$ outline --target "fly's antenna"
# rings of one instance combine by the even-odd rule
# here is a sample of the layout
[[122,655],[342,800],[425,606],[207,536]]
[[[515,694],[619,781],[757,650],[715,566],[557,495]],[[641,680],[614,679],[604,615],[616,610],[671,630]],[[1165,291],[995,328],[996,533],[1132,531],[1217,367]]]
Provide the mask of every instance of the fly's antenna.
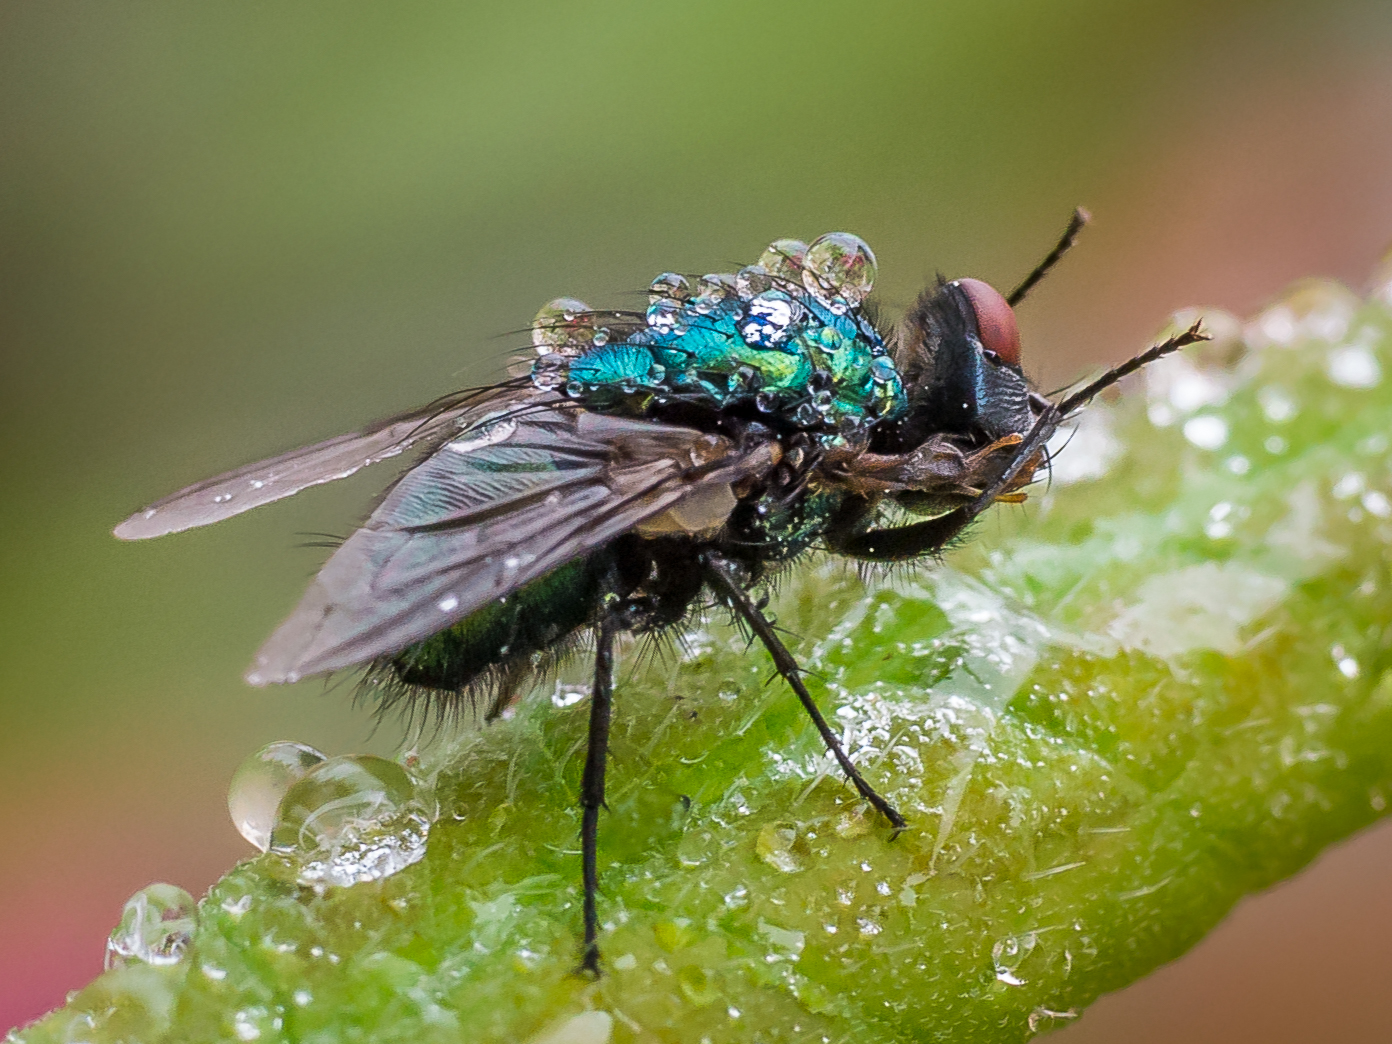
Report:
[[1210,336],[1202,330],[1201,319],[1185,331],[1149,348],[1121,364],[1108,370],[1079,390],[1068,396],[1055,406],[1060,417],[1065,417],[1080,408],[1101,392],[1130,374],[1155,361],[1187,345],[1210,340]]
[[1028,293],[1055,265],[1074,244],[1081,231],[1091,220],[1091,214],[1084,208],[1077,206],[1066,229],[1052,250],[1010,294],[1006,299],[1008,304],[1013,308],[1023,300]]

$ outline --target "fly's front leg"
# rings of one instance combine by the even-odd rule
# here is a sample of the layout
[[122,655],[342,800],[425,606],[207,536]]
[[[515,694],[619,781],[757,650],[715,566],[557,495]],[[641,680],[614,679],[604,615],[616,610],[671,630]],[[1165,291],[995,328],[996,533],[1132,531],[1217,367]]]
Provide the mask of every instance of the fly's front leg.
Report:
[[599,812],[605,805],[605,781],[612,706],[614,636],[616,629],[614,618],[606,615],[596,627],[595,673],[591,701],[586,760],[581,785],[582,829],[582,862],[584,938],[580,971],[592,977],[600,976],[599,965],[597,899],[598,886],[597,867],[597,833]]
[[817,729],[824,743],[856,790],[894,826],[897,832],[907,827],[907,820],[869,785],[849,758],[802,681],[801,672],[794,658],[778,636],[772,625],[739,584],[729,564],[717,555],[706,551],[702,557],[712,587],[750,627],[771,654],[778,672],[792,688]]
[[870,512],[869,501],[861,501],[832,523],[827,532],[827,544],[834,552],[872,561],[895,561],[906,560],[937,552],[958,535],[983,511],[997,501],[1012,485],[1019,474],[1040,453],[1057,428],[1060,418],[1059,412],[1051,406],[1043,411],[1026,437],[1021,441],[1009,465],[990,487],[964,506],[925,521],[884,529],[861,529],[861,525]]

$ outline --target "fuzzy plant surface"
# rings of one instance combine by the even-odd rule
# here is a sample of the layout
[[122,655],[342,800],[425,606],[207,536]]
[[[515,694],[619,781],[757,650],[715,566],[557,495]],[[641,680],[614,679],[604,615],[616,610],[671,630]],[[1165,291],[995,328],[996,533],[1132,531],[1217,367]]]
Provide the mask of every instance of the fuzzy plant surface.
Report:
[[233,868],[183,921],[156,920],[172,935],[150,960],[131,956],[11,1041],[237,1041],[588,1044],[655,1042],[1017,1042],[1066,1023],[1093,1000],[1186,951],[1246,895],[1296,872],[1324,848],[1379,818],[1392,798],[1392,379],[1392,293],[1363,300],[1336,284],[1306,283],[1247,323],[1210,313],[1214,341],[1157,366],[1113,401],[1090,408],[1025,510],[999,508],[947,561],[865,578],[832,559],[809,563],[785,578],[772,603],[854,760],[912,824],[898,839],[855,798],[764,653],[715,615],[662,657],[626,647],[617,693],[608,810],[601,827],[603,978],[577,976],[580,909],[577,794],[588,708],[581,672],[524,700],[508,719],[439,744],[415,770],[437,811],[422,858],[378,879],[344,886],[309,880],[297,855],[264,855]]

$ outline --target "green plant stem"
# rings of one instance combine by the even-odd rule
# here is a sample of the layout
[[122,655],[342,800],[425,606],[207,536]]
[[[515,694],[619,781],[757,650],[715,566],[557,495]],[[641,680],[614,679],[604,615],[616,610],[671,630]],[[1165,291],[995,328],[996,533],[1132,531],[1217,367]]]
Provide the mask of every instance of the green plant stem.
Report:
[[1248,328],[1290,343],[1260,346],[1229,337],[1161,368],[1113,407],[1095,408],[1028,510],[997,510],[947,562],[862,580],[838,562],[816,562],[786,578],[773,609],[854,761],[911,824],[897,841],[844,784],[766,656],[717,619],[658,654],[623,645],[600,851],[602,979],[575,976],[581,930],[577,798],[588,706],[533,695],[510,718],[431,753],[439,809],[425,860],[382,881],[317,893],[290,883],[271,856],[238,865],[204,899],[189,954],[178,965],[113,970],[17,1038],[30,1044],[69,1040],[512,1041],[557,1044],[665,1041],[1019,1041],[1073,1018],[1091,1001],[1184,952],[1244,896],[1295,872],[1325,847],[1378,818],[1392,793],[1391,382],[1384,381],[1388,310],[1327,284],[1306,284]]

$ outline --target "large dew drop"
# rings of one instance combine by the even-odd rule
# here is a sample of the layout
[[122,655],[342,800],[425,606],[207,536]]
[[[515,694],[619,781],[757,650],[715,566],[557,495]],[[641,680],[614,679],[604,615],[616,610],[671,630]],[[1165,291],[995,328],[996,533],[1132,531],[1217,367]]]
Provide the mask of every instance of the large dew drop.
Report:
[[105,968],[110,969],[140,963],[151,965],[172,965],[183,959],[196,924],[194,901],[186,891],[171,884],[156,883],[136,892],[124,906],[120,922],[108,938],[105,956]]
[[804,260],[808,251],[808,245],[800,240],[792,239],[779,239],[770,244],[758,260],[758,264],[776,279],[798,285],[802,283],[802,271]]
[[316,765],[326,760],[323,754],[303,744],[287,741],[278,741],[261,748],[245,760],[235,773],[229,786],[228,809],[235,826],[246,840],[264,852],[268,849],[280,802],[290,787]]
[[820,300],[854,307],[862,303],[872,291],[877,272],[876,259],[870,247],[864,240],[850,233],[834,232],[822,236],[811,244],[803,261],[802,280],[808,291]]
[[393,762],[369,754],[331,758],[315,766],[289,788],[281,801],[276,823],[270,837],[270,849],[293,860],[301,884],[346,886],[387,877],[424,858],[431,821],[430,812],[404,768]]
[[557,354],[575,356],[593,344],[595,332],[591,310],[585,302],[570,297],[561,297],[548,302],[538,312],[532,323],[532,342],[539,355]]

